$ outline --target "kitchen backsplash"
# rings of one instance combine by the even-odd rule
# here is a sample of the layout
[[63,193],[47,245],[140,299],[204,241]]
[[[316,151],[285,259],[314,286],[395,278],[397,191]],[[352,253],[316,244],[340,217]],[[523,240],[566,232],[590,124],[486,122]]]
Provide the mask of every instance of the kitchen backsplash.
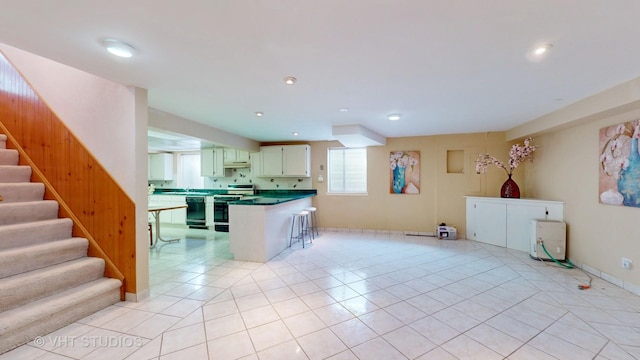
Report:
[[[310,177],[304,178],[287,178],[277,177],[269,178],[252,176],[250,168],[240,168],[236,169],[228,169],[229,176],[221,178],[204,177],[204,189],[224,189],[230,184],[246,184],[250,183],[255,185],[257,189],[268,190],[272,190],[283,189],[281,190],[294,189],[303,190],[312,189],[312,181]],[[172,181],[149,181],[150,184],[154,184],[156,188],[180,188],[176,179]]]

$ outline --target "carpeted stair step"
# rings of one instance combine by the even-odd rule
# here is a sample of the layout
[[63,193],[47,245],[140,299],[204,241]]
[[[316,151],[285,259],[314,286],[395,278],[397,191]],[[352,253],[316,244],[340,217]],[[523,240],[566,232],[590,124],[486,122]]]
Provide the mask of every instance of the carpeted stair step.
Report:
[[21,182],[23,183],[0,183],[0,194],[3,198],[2,204],[16,202],[31,201],[42,200],[45,192],[45,188],[43,183]]
[[35,337],[50,333],[120,301],[120,291],[121,281],[116,279],[102,278],[76,287],[30,303],[18,308],[0,313],[0,354],[33,340]]
[[7,137],[0,133],[0,195],[3,200],[0,204],[0,355],[39,336],[43,336],[120,301],[122,281],[104,277],[105,263],[103,259],[86,256],[89,245],[88,239],[72,237],[73,222],[67,218],[58,218],[59,206],[56,201],[44,200],[45,186],[41,183],[31,183],[32,168],[19,165],[19,153],[15,150],[6,148]]
[[56,241],[0,251],[0,279],[18,274],[35,270],[62,263],[87,256],[88,244],[88,240],[84,238],[70,238]]
[[30,182],[32,170],[30,166],[18,165],[20,166],[12,165],[0,165],[0,183]]
[[0,149],[0,165],[17,165],[19,160],[19,154],[17,150],[13,149]]
[[39,200],[41,201],[5,203],[0,201],[0,225],[16,224],[37,221],[53,219],[57,219],[58,215],[58,202],[53,200]]
[[0,309],[9,310],[31,302],[80,285],[103,277],[105,264],[103,259],[91,257],[84,257],[84,258],[73,260],[41,269],[31,271],[0,279]]
[[8,249],[48,242],[50,241],[66,239],[71,237],[72,225],[72,221],[67,218],[61,218],[59,219],[47,220],[27,223],[6,225],[0,226],[0,251]]

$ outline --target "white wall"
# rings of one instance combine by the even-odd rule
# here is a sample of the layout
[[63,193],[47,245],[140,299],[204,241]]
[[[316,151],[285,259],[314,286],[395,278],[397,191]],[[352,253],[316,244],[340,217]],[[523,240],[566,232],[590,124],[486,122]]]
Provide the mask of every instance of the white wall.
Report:
[[220,146],[242,149],[252,152],[258,152],[260,144],[256,141],[234,134],[230,133],[172,114],[151,108],[149,111],[149,127],[168,131],[186,135],[205,140]]
[[[565,201],[564,219],[567,224],[568,254],[571,260],[608,281],[640,294],[640,262],[640,231],[637,224],[640,213],[640,208],[599,204],[599,132],[601,128],[629,121],[640,119],[640,77],[578,102],[558,111],[509,131],[515,133],[525,134],[535,131],[541,132],[536,136],[536,143],[539,147],[532,164],[526,164],[526,190],[532,197]],[[628,270],[621,267],[622,256],[633,260],[635,266]],[[541,124],[553,124],[553,119],[564,125],[546,130]]]
[[35,90],[71,131],[97,159],[131,198],[135,200],[136,184],[136,143],[135,88],[124,86],[16,48],[0,43],[0,49],[14,66],[24,75]]
[[147,207],[148,201],[147,178],[148,158],[147,154],[148,146],[147,130],[148,124],[148,112],[147,91],[144,89],[137,88],[135,92],[136,107],[135,108],[136,127],[135,144],[136,148],[134,157],[137,165],[135,176],[136,182],[135,203],[141,205],[136,207],[136,291],[135,298],[128,294],[128,300],[135,301],[145,298],[149,295],[149,259],[148,254],[149,250],[147,237],[148,211]]

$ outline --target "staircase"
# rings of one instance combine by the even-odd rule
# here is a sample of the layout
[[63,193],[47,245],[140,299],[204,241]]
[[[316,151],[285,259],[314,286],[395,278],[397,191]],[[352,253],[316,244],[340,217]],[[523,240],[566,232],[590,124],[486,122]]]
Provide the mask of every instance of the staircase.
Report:
[[30,183],[31,167],[18,165],[19,156],[16,150],[6,149],[7,136],[0,134],[0,233],[0,354],[40,336],[51,332],[119,301],[121,281],[104,277],[104,260],[87,256],[88,239],[72,237],[72,220],[58,217],[58,202],[43,199],[45,189],[43,183]]

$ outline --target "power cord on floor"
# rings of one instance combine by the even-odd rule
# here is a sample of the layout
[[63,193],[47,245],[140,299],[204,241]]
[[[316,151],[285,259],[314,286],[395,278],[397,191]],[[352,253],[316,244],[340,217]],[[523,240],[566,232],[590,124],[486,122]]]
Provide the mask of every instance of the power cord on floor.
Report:
[[[547,249],[543,242],[539,240],[539,243],[545,253],[552,261],[561,266],[568,269],[572,269],[577,268],[568,258],[564,260],[566,263],[561,262],[553,257]],[[592,277],[584,269],[578,268],[580,270],[590,279],[587,285],[583,284],[579,284],[578,287],[579,290],[586,290],[591,288],[592,281]],[[537,259],[544,262],[539,256]]]

